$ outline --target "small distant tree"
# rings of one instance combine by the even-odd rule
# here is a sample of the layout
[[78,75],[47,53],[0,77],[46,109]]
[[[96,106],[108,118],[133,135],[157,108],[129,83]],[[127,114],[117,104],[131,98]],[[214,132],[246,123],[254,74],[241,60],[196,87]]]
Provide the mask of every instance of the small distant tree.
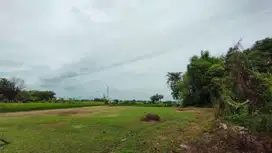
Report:
[[113,102],[114,104],[118,104],[119,102],[119,100],[118,99],[114,99]]
[[64,103],[65,101],[65,99],[61,97],[60,99],[59,97],[57,101],[61,103]]
[[130,102],[133,104],[137,103],[136,102],[136,100],[134,99]]
[[103,97],[104,102],[106,105],[109,104],[109,100],[107,96],[104,94]]
[[152,96],[151,95],[150,99],[152,103],[154,103],[160,101],[164,98],[164,96],[160,94],[156,94]]
[[98,102],[103,102],[105,100],[102,98],[94,98],[93,101]]

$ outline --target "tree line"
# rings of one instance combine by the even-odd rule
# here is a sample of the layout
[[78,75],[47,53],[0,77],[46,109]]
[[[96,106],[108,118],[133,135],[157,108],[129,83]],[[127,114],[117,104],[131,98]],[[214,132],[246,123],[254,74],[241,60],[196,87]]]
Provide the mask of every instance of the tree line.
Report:
[[147,103],[151,104],[160,103],[174,103],[174,102],[169,100],[167,101],[163,101],[161,100],[165,97],[161,94],[154,94],[156,95],[152,95],[150,98],[150,100],[138,100],[134,99],[130,100],[112,99],[112,100],[107,99],[107,97],[101,98],[95,98],[91,100],[98,102],[103,102],[108,101],[108,103],[112,103],[117,104],[122,103],[131,104],[135,104],[136,102],[140,103],[144,103],[148,104]]
[[[61,98],[56,98],[56,96],[55,92],[51,91],[28,90],[23,90],[25,89],[25,85],[24,80],[17,78],[13,77],[10,79],[4,78],[0,78],[0,102],[21,102],[25,103],[30,102],[74,102],[91,101],[102,102],[109,101],[104,97],[105,98],[84,99],[78,100],[80,99],[75,99],[71,98],[67,99]],[[136,102],[149,103],[153,104],[159,102],[163,99],[164,96],[160,94],[156,94],[150,97],[150,101],[146,100],[134,100],[136,99],[128,100],[124,100],[114,99],[110,101],[110,103],[119,104],[117,103],[131,104],[135,104]],[[170,101],[168,101],[168,103],[173,103]]]
[[207,106],[215,108],[216,116],[236,122],[252,129],[272,132],[272,68],[272,38],[265,38],[265,39],[257,41],[249,48],[244,49],[240,41],[228,50],[226,54],[221,56],[211,56],[209,51],[201,51],[200,55],[192,56],[185,72],[169,72],[167,75],[167,83],[171,91],[173,98],[181,101],[183,107],[194,106],[205,107]]
[[25,87],[24,80],[17,78],[14,77],[10,79],[4,78],[0,78],[0,102],[31,102],[44,101],[48,101],[56,99],[55,94],[56,96],[55,92],[51,91],[47,91],[29,90],[24,90]]

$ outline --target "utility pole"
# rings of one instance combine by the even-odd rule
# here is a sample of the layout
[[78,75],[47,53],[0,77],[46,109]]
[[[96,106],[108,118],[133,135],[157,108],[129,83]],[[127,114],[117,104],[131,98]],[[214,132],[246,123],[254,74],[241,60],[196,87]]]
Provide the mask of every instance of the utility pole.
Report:
[[109,100],[109,86],[107,86],[107,97]]
[[109,95],[109,86],[107,84],[107,91],[106,92],[107,96],[106,94],[108,102],[110,102],[111,103]]

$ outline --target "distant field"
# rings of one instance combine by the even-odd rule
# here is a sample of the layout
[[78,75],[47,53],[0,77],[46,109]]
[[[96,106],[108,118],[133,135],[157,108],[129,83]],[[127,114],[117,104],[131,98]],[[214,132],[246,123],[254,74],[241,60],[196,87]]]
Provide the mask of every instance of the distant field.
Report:
[[[90,102],[86,102],[68,103],[0,103],[0,113],[7,112],[29,111],[34,110],[42,110],[55,109],[72,108],[81,107],[96,106],[100,106],[104,105],[104,102],[92,102],[88,101]],[[113,106],[130,106],[149,107],[170,107],[173,105],[165,103],[150,104],[146,104],[141,102],[137,102],[133,104],[129,103],[111,104]]]
[[[212,116],[212,112],[208,109],[186,109],[180,112],[173,108],[161,107],[131,107],[124,106],[120,107],[98,106],[90,107],[67,109],[50,110],[4,113],[0,114],[0,133],[6,140],[12,143],[6,146],[0,153],[111,153],[128,153],[163,152],[169,152],[172,150],[180,152],[179,145],[185,140],[197,140],[200,132],[209,128],[209,120]],[[157,114],[162,118],[162,122],[146,122],[140,121],[140,118],[147,113],[153,113]]]
[[72,108],[80,107],[93,106],[100,106],[105,104],[102,102],[81,102],[79,103],[0,103],[0,113],[3,112],[12,112],[23,111],[40,110],[55,109]]

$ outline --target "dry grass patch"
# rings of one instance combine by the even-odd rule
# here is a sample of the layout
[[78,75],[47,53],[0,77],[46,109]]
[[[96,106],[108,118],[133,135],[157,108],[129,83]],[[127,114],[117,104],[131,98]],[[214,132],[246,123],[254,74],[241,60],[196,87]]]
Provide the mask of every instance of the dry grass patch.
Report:
[[183,108],[179,107],[177,108],[173,108],[178,112],[199,112],[201,113],[206,112],[210,112],[214,110],[211,108],[199,108],[191,107],[187,107]]
[[64,116],[80,114],[87,114],[96,111],[100,111],[108,109],[110,109],[109,107],[105,106],[94,106],[90,107],[74,108],[65,109],[61,109],[45,110],[34,111],[16,112],[4,113],[0,115],[1,116],[5,116],[9,117],[16,116],[38,116],[51,115]]
[[39,125],[43,125],[54,126],[62,126],[67,125],[67,122],[63,121],[52,121],[50,122],[44,122]]

